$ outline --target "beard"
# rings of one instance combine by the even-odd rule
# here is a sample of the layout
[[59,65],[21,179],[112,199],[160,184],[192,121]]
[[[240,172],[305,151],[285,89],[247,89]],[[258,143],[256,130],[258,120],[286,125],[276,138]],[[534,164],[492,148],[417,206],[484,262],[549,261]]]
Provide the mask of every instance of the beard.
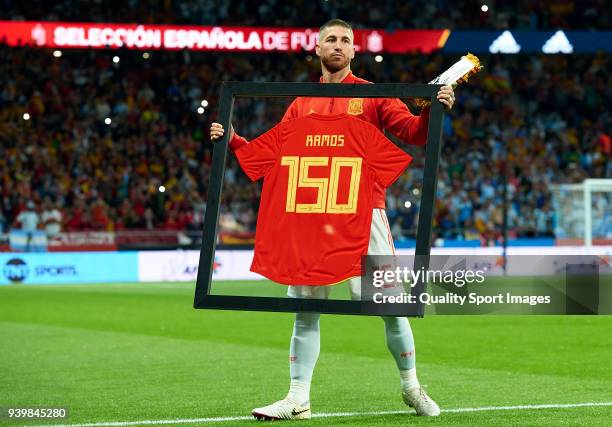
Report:
[[347,67],[350,63],[350,59],[345,56],[342,60],[330,57],[322,57],[321,60],[325,68],[331,73],[335,73]]

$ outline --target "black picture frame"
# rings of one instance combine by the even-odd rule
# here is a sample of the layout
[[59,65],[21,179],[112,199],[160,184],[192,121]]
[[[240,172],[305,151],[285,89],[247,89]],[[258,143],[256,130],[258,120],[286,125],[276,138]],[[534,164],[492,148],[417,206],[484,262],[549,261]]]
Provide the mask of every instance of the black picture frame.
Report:
[[[224,82],[221,87],[220,100],[220,123],[229,130],[233,112],[235,97],[331,97],[354,98],[425,98],[431,101],[426,147],[422,192],[417,233],[414,269],[429,268],[434,205],[437,180],[437,175],[442,144],[443,105],[436,99],[436,95],[442,85],[418,84],[340,84]],[[203,231],[194,301],[194,309],[242,310],[276,312],[313,312],[333,314],[363,315],[424,316],[424,304],[393,304],[397,308],[392,308],[369,301],[336,300],[220,295],[210,294],[217,236],[221,194],[228,150],[229,132],[225,132],[224,136],[214,145],[210,179]],[[411,293],[417,296],[425,292],[426,283],[422,282],[414,286]]]

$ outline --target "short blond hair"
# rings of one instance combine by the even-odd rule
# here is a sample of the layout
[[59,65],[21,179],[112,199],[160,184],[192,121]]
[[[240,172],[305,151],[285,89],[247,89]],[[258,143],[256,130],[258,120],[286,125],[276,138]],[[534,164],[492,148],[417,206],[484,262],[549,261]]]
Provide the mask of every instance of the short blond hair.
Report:
[[331,19],[322,25],[319,29],[319,40],[321,40],[321,36],[323,32],[327,29],[331,27],[338,26],[348,29],[350,33],[351,39],[354,40],[354,37],[353,30],[350,24],[345,21],[341,19]]

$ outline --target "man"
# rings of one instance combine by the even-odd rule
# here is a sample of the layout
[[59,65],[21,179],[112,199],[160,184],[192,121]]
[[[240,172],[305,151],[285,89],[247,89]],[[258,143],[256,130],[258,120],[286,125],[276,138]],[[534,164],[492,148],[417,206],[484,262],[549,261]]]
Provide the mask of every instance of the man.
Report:
[[34,235],[38,230],[40,223],[40,217],[36,211],[36,207],[35,203],[31,200],[29,200],[26,205],[26,208],[16,217],[14,227],[16,228],[17,224],[19,224],[19,228],[26,233],[26,242],[25,251],[29,253],[32,242]]
[[45,232],[49,238],[57,235],[61,232],[62,216],[61,212],[58,210],[50,198],[46,197],[43,203],[43,211],[41,216],[41,220],[44,227]]
[[[413,116],[404,103],[397,99],[297,98],[289,107],[282,120],[284,121],[314,113],[329,115],[343,113],[354,115],[392,133],[408,144],[423,145],[426,140],[429,108],[425,108],[420,116]],[[285,398],[270,405],[253,410],[253,415],[260,419],[310,419],[310,383],[320,348],[319,313],[297,313],[290,345],[290,390]],[[412,333],[407,318],[383,317],[387,344],[398,366],[404,403],[415,408],[418,415],[437,416],[440,412],[438,405],[421,388],[416,376],[414,342]],[[321,60],[322,75],[320,83],[370,83],[351,74],[350,64],[355,55],[353,32],[349,24],[339,19],[334,19],[326,23],[320,28],[316,51]],[[368,254],[389,255],[394,253],[393,242],[385,212],[385,191],[381,188],[375,188],[369,249]],[[331,286],[317,287],[301,286],[297,284],[288,288],[288,296],[299,298],[328,298]],[[448,109],[452,108],[455,98],[451,86],[443,86],[437,94],[437,99]],[[230,132],[230,148],[237,149],[248,141],[237,135],[231,127]],[[361,299],[360,277],[350,280],[351,295],[353,299]],[[219,123],[212,123],[210,131],[211,140],[215,141],[223,135],[224,129]]]

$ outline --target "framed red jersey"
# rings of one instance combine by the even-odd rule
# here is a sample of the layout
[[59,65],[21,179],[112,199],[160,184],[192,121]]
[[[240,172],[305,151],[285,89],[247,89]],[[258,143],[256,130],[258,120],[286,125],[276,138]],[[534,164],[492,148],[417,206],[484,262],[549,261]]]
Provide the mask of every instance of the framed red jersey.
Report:
[[[269,207],[263,207],[259,214],[260,226],[256,234],[272,234],[271,242],[283,242],[288,254],[268,247],[279,256],[269,264],[275,268],[263,273],[278,282],[300,285],[308,283],[314,286],[335,282],[362,272],[354,265],[370,258],[352,261],[359,245],[356,241],[349,243],[345,266],[326,266],[326,258],[311,248],[317,248],[315,240],[322,236],[339,234],[342,227],[340,217],[354,215],[352,226],[359,227],[365,224],[365,232],[354,232],[358,239],[368,235],[372,212],[372,198],[364,196],[373,185],[388,185],[408,163],[409,158],[404,157],[402,166],[394,165],[395,153],[407,156],[391,143],[376,132],[369,133],[366,145],[360,143],[347,147],[347,133],[344,138],[330,136],[356,131],[341,129],[342,124],[356,118],[366,126],[371,125],[355,114],[342,113],[340,117],[324,118],[338,121],[330,131],[330,121],[321,120],[314,111],[315,117],[304,117],[305,126],[286,127],[282,123],[259,138],[262,150],[250,152],[246,140],[242,148],[232,145],[237,153],[240,148],[239,161],[251,179],[264,179],[261,201],[272,197]],[[230,293],[226,283],[215,284],[214,277],[222,191],[230,136],[228,131],[214,146],[194,301],[194,308],[210,309],[329,313],[337,314],[403,316],[424,316],[424,307],[419,298],[426,291],[424,282],[416,283],[410,292],[416,302],[381,304],[372,300],[358,301],[267,296],[263,293],[245,294],[240,286]],[[250,82],[227,82],[222,85],[219,108],[219,121],[225,129],[230,129],[236,98],[276,97],[364,99],[361,109],[366,112],[365,100],[372,98],[425,98],[431,101],[430,119],[428,124],[415,253],[414,270],[428,270],[437,174],[441,149],[443,106],[435,97],[441,85],[387,84],[255,83]],[[297,251],[307,251],[304,265],[323,265],[327,271],[317,271],[312,267],[281,271]],[[281,220],[292,221],[296,229],[291,236],[283,234]],[[342,237],[329,244],[336,250],[346,243]],[[349,101],[347,108],[353,113],[360,111],[360,106]],[[224,248],[233,252],[248,252],[247,248]],[[303,132],[299,138],[287,138],[289,133]],[[385,147],[371,154],[370,147]],[[359,186],[356,181],[356,172],[360,166]],[[353,229],[345,230],[341,236],[349,236]],[[256,259],[252,264],[257,271],[259,265]],[[361,211],[367,212],[367,218],[359,216]],[[359,135],[350,133],[351,138],[359,139]],[[367,249],[365,243],[361,248],[363,254]],[[362,280],[371,280],[366,273]],[[342,157],[351,158],[347,164]],[[300,277],[305,272],[311,276]]]

